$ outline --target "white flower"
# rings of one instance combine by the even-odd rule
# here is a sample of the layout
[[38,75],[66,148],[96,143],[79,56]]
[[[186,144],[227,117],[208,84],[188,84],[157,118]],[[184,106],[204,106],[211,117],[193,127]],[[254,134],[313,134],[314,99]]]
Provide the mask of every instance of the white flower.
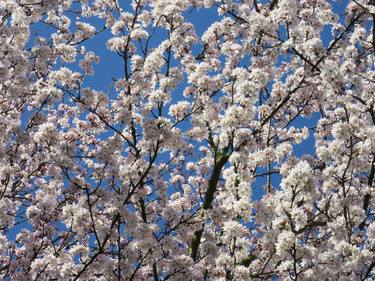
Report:
[[276,246],[276,252],[278,255],[282,255],[285,251],[289,250],[295,243],[295,238],[294,234],[290,231],[283,230],[278,236]]
[[95,63],[99,63],[99,56],[95,55],[96,54],[92,52],[88,52],[85,54],[85,58],[79,62],[80,67],[84,70],[87,75],[94,75],[94,72],[92,64],[95,62]]
[[144,39],[148,38],[149,35],[148,35],[147,31],[144,30],[140,28],[135,28],[137,29],[133,29],[130,35],[131,38],[134,39]]
[[144,65],[144,70],[147,72],[152,73],[152,72],[160,70],[161,68],[164,64],[164,59],[162,55],[162,49],[160,48],[158,48],[154,50],[146,57]]
[[9,65],[6,64],[5,59],[4,62],[0,62],[0,83],[6,80],[7,78],[8,80],[9,74]]
[[74,62],[76,57],[77,51],[75,47],[75,46],[64,43],[60,43],[56,45],[55,46],[55,50],[60,54],[63,61],[68,62]]
[[114,37],[108,40],[107,43],[107,48],[112,51],[120,51],[124,50],[126,43],[127,37],[125,36],[121,37]]
[[375,222],[372,222],[368,227],[368,238],[373,241],[374,245],[375,243]]
[[299,163],[290,170],[287,177],[282,180],[281,185],[284,189],[285,189],[298,186],[299,188],[307,190],[311,190],[313,187],[313,179],[311,173],[312,173],[311,168],[307,161],[300,161]]
[[176,117],[176,119],[180,119],[187,115],[189,113],[190,107],[191,106],[189,102],[185,101],[181,101],[176,104],[170,106],[169,110],[169,114],[172,116]]
[[244,236],[247,232],[247,229],[241,224],[235,221],[225,221],[223,227],[223,231],[224,233],[223,238],[225,241],[229,241],[231,239],[235,237],[240,237]]
[[45,141],[49,141],[53,140],[57,138],[57,131],[54,123],[44,123],[40,125],[38,130],[34,135],[34,141],[38,143]]
[[0,256],[2,255],[6,255],[6,253],[8,250],[8,242],[6,236],[5,236],[0,233]]
[[168,103],[170,100],[170,95],[168,92],[158,89],[159,90],[152,91],[149,95],[149,99],[153,106],[154,105],[158,103],[163,102]]
[[77,29],[83,33],[86,38],[92,37],[94,35],[96,30],[95,27],[88,23],[81,22],[77,22],[76,25],[77,25]]

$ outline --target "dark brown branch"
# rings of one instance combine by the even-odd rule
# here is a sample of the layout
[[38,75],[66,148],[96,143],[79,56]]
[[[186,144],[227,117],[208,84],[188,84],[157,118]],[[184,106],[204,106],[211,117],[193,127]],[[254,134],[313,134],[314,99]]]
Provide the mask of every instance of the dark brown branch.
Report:
[[[206,210],[210,208],[214,199],[214,193],[216,192],[217,186],[221,172],[224,166],[228,160],[230,155],[225,152],[223,153],[219,153],[216,157],[214,167],[210,178],[202,207],[203,210]],[[201,239],[204,229],[204,224],[202,228],[194,233],[191,245],[190,254],[193,260],[196,261],[198,256],[198,252],[201,241]]]
[[278,3],[278,0],[273,0],[270,5],[270,9],[271,11],[275,8]]

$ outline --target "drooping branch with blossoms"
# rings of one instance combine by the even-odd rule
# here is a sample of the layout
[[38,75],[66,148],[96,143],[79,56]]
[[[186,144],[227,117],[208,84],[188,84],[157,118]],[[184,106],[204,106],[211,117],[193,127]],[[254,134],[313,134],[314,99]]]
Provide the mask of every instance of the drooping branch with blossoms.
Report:
[[[0,0],[0,275],[3,280],[365,280],[375,279],[375,2],[365,0],[140,0]],[[208,26],[199,31],[208,20]]]

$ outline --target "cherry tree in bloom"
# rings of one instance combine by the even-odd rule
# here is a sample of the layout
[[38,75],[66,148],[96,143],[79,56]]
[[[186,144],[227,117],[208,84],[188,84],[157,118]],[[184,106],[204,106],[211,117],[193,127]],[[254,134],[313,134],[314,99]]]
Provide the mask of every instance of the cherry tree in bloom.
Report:
[[[375,2],[365,0],[93,0],[0,0],[0,276],[5,280],[346,280],[374,280],[375,274]],[[190,15],[208,12],[215,15],[204,32],[198,32],[199,20]],[[104,82],[98,71],[109,56],[121,67],[104,69],[114,78]],[[296,153],[307,143],[312,145],[302,153]],[[97,87],[93,81],[101,81],[107,88]]]

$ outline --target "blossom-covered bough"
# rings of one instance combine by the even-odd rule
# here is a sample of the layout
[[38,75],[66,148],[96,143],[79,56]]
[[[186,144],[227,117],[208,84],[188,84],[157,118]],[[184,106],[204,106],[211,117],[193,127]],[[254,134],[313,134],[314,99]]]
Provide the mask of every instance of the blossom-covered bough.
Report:
[[[373,280],[375,276],[375,31],[375,2],[365,0],[267,0],[133,0],[0,0],[0,276],[6,280]],[[206,31],[199,35],[196,27],[203,27],[198,15],[210,10],[218,11]],[[109,59],[122,68],[102,69],[100,64]],[[102,75],[109,72],[113,78],[104,82]],[[304,141],[312,145],[300,153]]]

